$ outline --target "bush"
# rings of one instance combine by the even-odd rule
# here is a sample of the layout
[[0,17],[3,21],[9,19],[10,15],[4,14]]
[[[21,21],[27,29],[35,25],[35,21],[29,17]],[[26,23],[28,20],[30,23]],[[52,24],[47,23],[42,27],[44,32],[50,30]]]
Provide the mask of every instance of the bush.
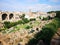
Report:
[[30,40],[27,45],[37,45],[36,42],[37,44],[37,40],[33,38],[31,39]]
[[57,31],[57,30],[59,27],[60,23],[60,19],[56,18],[51,22],[52,23],[46,24],[47,25],[43,27],[41,31],[36,34],[35,34],[34,38],[36,39],[31,39],[28,43],[28,45],[31,45],[29,44],[34,45],[38,45],[36,44],[40,41],[38,40],[43,40],[43,41],[45,45],[50,45],[50,42],[53,36]]
[[30,29],[32,27],[30,26],[26,26],[25,29]]
[[44,20],[48,20],[50,18],[47,17],[45,18],[42,19]]
[[51,11],[46,13],[51,13],[55,12],[56,14],[56,16],[54,17],[60,18],[60,11]]
[[39,19],[41,19],[41,16],[39,16]]
[[0,28],[0,32],[5,30],[5,28]]
[[30,21],[26,18],[23,19],[23,24],[26,23],[28,23]]
[[5,21],[4,24],[5,29],[6,28],[10,28],[18,24],[16,23],[18,22],[13,22]]
[[21,20],[20,20],[16,23],[21,24],[24,22]]
[[60,18],[60,11],[55,11],[57,19],[58,18]]
[[6,28],[10,28],[10,22],[5,21],[4,24],[5,29]]
[[6,21],[4,23],[4,27],[6,28],[10,28],[19,24],[24,24],[29,22],[30,21],[26,18],[22,19],[24,20],[20,20],[16,22],[12,22]]
[[35,18],[31,18],[30,21],[35,21],[36,19]]
[[25,18],[25,14],[23,14],[19,17],[23,19]]

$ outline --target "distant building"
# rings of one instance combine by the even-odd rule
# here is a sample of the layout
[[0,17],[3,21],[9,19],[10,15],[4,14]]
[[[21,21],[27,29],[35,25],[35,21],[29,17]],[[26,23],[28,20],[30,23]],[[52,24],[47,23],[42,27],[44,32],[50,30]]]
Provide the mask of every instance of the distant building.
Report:
[[43,17],[48,17],[46,16],[55,17],[56,15],[56,13],[52,13],[40,12],[32,12],[30,9],[29,12],[10,12],[6,11],[4,12],[0,11],[0,21],[13,21],[14,22],[22,19],[19,17],[23,14],[25,14],[25,18],[29,18],[28,19],[32,18],[36,18],[40,16],[41,16],[41,19],[43,19]]

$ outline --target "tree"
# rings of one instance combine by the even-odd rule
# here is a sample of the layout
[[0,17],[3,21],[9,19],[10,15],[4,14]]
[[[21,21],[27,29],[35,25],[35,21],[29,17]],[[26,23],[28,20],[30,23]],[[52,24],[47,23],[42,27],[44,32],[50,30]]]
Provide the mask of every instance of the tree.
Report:
[[19,17],[23,19],[25,18],[25,14],[23,14]]
[[48,20],[48,17],[44,18],[41,20]]
[[28,45],[38,45],[36,44],[40,41],[38,40],[43,40],[44,44],[46,45],[50,45],[50,42],[53,36],[57,31],[58,28],[60,24],[60,20],[58,19],[54,19],[52,22],[43,27],[41,31],[36,34],[35,34],[34,38],[31,39],[28,43]]
[[51,11],[46,13],[51,13],[55,12],[56,14],[56,16],[54,17],[60,18],[60,11]]
[[10,22],[6,21],[4,23],[4,27],[6,28],[10,28]]
[[22,23],[24,23],[24,24],[29,22],[30,21],[26,18],[24,18]]
[[60,18],[60,11],[56,11],[55,14],[56,12],[56,17],[59,18]]
[[30,21],[35,21],[36,19],[35,18],[31,18]]
[[41,16],[39,16],[39,19],[41,19]]
[[25,29],[30,29],[31,27],[30,26],[26,26]]

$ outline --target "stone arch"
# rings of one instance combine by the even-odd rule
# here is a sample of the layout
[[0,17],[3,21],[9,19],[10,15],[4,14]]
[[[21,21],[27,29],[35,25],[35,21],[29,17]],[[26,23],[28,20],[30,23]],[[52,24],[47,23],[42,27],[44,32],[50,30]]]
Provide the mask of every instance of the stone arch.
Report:
[[7,18],[7,14],[5,13],[6,14],[2,14],[2,20],[5,20]]
[[13,14],[12,13],[9,15],[9,19],[12,19],[13,18]]

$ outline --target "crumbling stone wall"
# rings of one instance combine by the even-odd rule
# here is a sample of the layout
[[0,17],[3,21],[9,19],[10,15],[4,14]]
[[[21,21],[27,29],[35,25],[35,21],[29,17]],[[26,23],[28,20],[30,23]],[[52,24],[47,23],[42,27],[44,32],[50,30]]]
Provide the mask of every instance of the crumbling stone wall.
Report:
[[[19,11],[19,13],[15,12],[0,12],[0,22],[3,21],[16,21],[20,19],[19,17],[20,13]],[[17,14],[18,14],[18,15],[17,16]],[[16,18],[17,18],[17,19],[16,20]]]

